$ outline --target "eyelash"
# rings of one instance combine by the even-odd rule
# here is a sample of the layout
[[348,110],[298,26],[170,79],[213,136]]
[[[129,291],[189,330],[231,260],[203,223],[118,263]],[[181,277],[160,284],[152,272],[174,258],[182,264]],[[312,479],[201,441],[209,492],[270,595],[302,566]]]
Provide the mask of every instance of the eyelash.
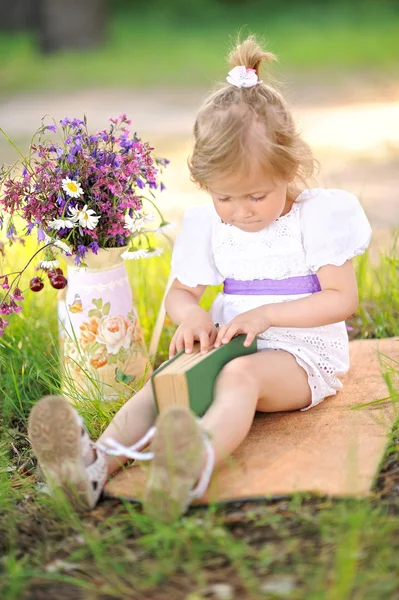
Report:
[[[261,201],[265,199],[266,195],[263,196],[258,198],[252,197],[250,197],[250,199],[256,202]],[[227,198],[218,198],[218,201],[224,203],[222,202],[227,202],[231,199]]]

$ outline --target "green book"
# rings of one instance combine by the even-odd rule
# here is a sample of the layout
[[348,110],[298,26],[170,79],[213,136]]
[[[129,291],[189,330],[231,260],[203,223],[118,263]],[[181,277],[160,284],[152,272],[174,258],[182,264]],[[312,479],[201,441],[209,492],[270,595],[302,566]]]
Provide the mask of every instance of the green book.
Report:
[[213,400],[213,393],[215,381],[223,366],[236,357],[254,353],[257,349],[256,338],[249,347],[243,345],[246,338],[246,334],[239,334],[228,343],[213,349],[202,355],[200,353],[200,343],[195,341],[192,353],[188,354],[183,349],[172,358],[155,370],[151,376],[151,382],[158,413],[170,405],[183,405],[189,407],[196,415],[201,416],[206,412]]

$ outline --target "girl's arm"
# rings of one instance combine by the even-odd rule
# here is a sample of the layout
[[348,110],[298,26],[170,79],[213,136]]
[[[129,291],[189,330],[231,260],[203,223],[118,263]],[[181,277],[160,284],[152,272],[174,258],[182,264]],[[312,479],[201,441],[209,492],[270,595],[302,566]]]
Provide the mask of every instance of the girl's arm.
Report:
[[179,325],[171,341],[169,349],[169,358],[173,357],[175,353],[185,348],[187,353],[191,353],[193,348],[194,340],[200,341],[200,349],[201,353],[206,353],[213,344],[217,335],[217,330],[208,312],[201,308],[198,304],[206,288],[206,285],[197,285],[194,289],[182,284],[179,280],[175,279],[165,299],[165,307],[168,314],[173,321]]
[[282,327],[315,327],[343,321],[355,312],[358,306],[358,291],[355,273],[351,261],[347,261],[341,266],[326,265],[318,270],[317,274],[322,290],[304,298],[291,301],[262,306],[270,322],[269,326]]
[[205,313],[204,309],[199,307],[199,302],[206,288],[206,285],[199,285],[194,288],[190,288],[181,283],[179,280],[175,279],[170,288],[166,296],[165,303],[165,309],[172,321],[178,325],[183,321],[192,310],[196,308]]
[[315,327],[343,321],[356,311],[358,304],[358,294],[356,278],[351,261],[347,261],[341,266],[326,265],[319,269],[317,273],[322,290],[307,297],[290,301],[264,305],[241,314],[236,317],[229,323],[220,328],[215,344],[215,348],[231,340],[233,336],[239,333],[248,334],[243,345],[249,346],[258,334],[262,333],[271,327]]

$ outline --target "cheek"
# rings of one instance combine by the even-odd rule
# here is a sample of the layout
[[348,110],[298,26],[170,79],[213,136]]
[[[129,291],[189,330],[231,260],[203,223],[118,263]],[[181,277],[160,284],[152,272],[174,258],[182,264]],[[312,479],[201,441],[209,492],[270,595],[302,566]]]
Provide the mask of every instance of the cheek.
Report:
[[222,219],[228,217],[232,212],[231,208],[231,204],[227,202],[225,203],[220,203],[220,202],[214,205],[218,214]]

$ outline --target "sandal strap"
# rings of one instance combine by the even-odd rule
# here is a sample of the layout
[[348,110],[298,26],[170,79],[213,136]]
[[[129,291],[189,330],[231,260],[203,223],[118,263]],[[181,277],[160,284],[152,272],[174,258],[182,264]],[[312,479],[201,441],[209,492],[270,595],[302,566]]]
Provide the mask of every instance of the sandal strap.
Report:
[[105,453],[110,455],[123,456],[137,460],[151,460],[154,456],[153,452],[145,452],[139,451],[139,449],[145,447],[155,434],[156,427],[151,427],[143,437],[137,442],[131,446],[125,446],[112,438],[105,439],[102,444],[96,443],[95,446]]
[[206,464],[201,474],[197,485],[190,493],[190,497],[194,499],[202,497],[207,489],[212,475],[215,463],[215,453],[212,445],[205,434],[204,436],[204,443],[207,455]]
[[86,469],[89,479],[93,486],[93,491],[95,495],[97,500],[101,493],[107,479],[108,473],[108,463],[106,454],[99,449],[96,449],[96,457],[93,463],[86,467]]
[[82,455],[84,456],[88,454],[92,448],[95,450],[95,458],[93,462],[85,467],[89,480],[92,486],[95,500],[96,503],[102,491],[108,476],[108,463],[106,454],[99,448],[97,448],[95,443],[90,438],[85,426],[84,419],[76,409],[73,409],[75,413],[77,421],[82,430],[81,445]]
[[[101,452],[105,454],[125,457],[137,460],[151,460],[154,456],[154,452],[143,452],[138,449],[145,447],[153,437],[156,431],[156,426],[150,428],[146,434],[137,442],[131,446],[126,446],[118,442],[112,438],[105,439],[102,444],[94,443],[93,446]],[[197,486],[190,492],[190,497],[194,499],[202,497],[208,487],[214,469],[215,461],[215,455],[213,447],[209,440],[205,431],[203,438],[207,458],[205,466],[201,473]]]

